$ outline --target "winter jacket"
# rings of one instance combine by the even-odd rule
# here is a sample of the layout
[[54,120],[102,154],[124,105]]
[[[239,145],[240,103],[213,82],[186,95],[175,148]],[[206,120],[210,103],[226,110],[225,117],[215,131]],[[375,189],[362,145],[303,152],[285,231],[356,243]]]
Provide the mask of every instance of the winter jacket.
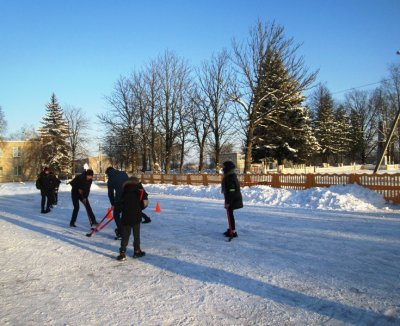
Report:
[[121,221],[122,225],[130,225],[132,226],[141,222],[142,206],[142,201],[148,199],[148,195],[140,183],[136,183],[130,179],[123,185],[122,204],[122,216]]
[[224,195],[225,200],[225,204],[229,204],[229,207],[233,209],[239,209],[243,207],[243,202],[241,193],[240,188],[240,184],[236,175],[233,170],[225,174],[224,175],[221,186],[222,188],[222,192]]
[[112,169],[107,173],[108,179],[107,183],[108,191],[108,196],[111,204],[113,207],[115,203],[118,203],[122,201],[122,197],[123,187],[124,183],[128,180],[128,176],[125,171],[120,171],[113,169]]
[[39,175],[37,180],[36,182],[36,186],[39,190],[40,189],[42,195],[45,195],[49,193],[51,189],[50,189],[51,187],[49,175],[42,171]]
[[[81,199],[88,198],[90,191],[92,180],[91,179],[87,180],[86,176],[86,172],[83,172],[83,173],[77,176],[71,181],[70,180],[70,184],[72,187],[71,193],[76,196],[77,196]],[[83,191],[82,192],[82,195],[81,195],[79,190]]]
[[57,177],[55,174],[50,173],[48,176],[49,182],[49,186],[51,191],[58,190],[59,186],[61,182]]

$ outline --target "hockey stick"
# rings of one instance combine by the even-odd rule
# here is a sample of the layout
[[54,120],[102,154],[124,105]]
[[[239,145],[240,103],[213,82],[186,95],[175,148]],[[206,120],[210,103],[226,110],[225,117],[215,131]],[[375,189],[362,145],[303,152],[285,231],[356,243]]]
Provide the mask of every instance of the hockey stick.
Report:
[[[90,216],[89,217],[90,213],[89,215],[89,209],[87,205],[87,202],[82,199],[79,201],[81,201],[85,208],[87,215],[90,226],[92,226],[92,222]],[[93,216],[95,219],[96,220],[95,216],[94,215],[93,211],[92,210]]]
[[[107,214],[105,215],[95,228],[93,228],[91,232],[86,234],[86,236],[90,237],[95,233],[101,230],[111,222],[114,218],[111,214],[111,208],[108,208]],[[103,223],[105,219],[109,219],[106,223],[102,224]]]

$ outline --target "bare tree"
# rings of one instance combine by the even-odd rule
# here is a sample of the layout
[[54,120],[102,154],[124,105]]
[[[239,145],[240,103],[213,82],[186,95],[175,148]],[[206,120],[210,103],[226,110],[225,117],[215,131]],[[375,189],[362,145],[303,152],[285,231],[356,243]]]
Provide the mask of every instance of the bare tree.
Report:
[[188,115],[188,121],[190,128],[190,132],[194,140],[193,141],[196,145],[198,147],[199,155],[198,171],[201,172],[204,168],[204,160],[206,141],[209,134],[210,126],[211,125],[207,110],[204,106],[205,100],[201,98],[196,89],[194,89],[190,103]]
[[135,107],[135,111],[139,114],[138,119],[137,133],[139,137],[137,142],[139,150],[141,154],[142,168],[142,173],[148,169],[147,165],[148,161],[149,143],[149,134],[150,128],[147,110],[149,106],[148,103],[148,99],[146,95],[146,90],[145,79],[143,73],[139,72],[135,72],[132,76],[131,81],[131,86],[133,98],[133,106]]
[[160,82],[158,78],[158,70],[156,61],[152,61],[147,67],[144,72],[144,83],[145,87],[144,94],[146,97],[146,115],[148,123],[149,131],[149,142],[150,158],[149,163],[151,166],[160,161],[163,154],[163,147],[162,138],[160,134],[159,129],[157,115],[158,110]]
[[222,50],[221,52],[213,56],[209,62],[203,62],[198,73],[199,87],[201,94],[201,100],[200,105],[204,107],[201,111],[205,113],[209,122],[210,132],[210,143],[213,149],[213,157],[217,167],[220,162],[220,153],[230,129],[231,124],[228,118],[228,109],[230,102],[230,88],[233,82],[231,67],[229,65],[229,57],[226,50]]
[[15,140],[19,140],[38,139],[39,137],[39,135],[37,131],[33,125],[24,125],[20,130],[16,132],[9,135],[9,138]]
[[[249,172],[252,161],[252,152],[254,141],[254,132],[257,125],[266,120],[273,119],[278,116],[277,112],[281,109],[281,104],[287,99],[302,92],[314,82],[317,72],[309,73],[304,65],[304,61],[302,57],[297,57],[296,53],[301,45],[295,45],[293,39],[284,37],[284,28],[274,23],[264,24],[260,21],[251,29],[247,42],[240,43],[235,40],[233,42],[233,50],[234,54],[233,61],[237,68],[239,77],[236,90],[231,99],[238,104],[240,121],[243,125],[245,132],[245,172]],[[276,98],[278,90],[270,85],[275,79],[281,76],[271,76],[268,66],[271,60],[277,61],[277,57],[285,67],[285,73],[290,79],[292,86],[289,93],[281,93],[279,99]],[[276,104],[268,107],[266,103],[269,98]],[[273,121],[279,123],[279,121]]]
[[112,95],[106,98],[111,109],[105,114],[98,115],[100,122],[107,127],[107,134],[104,146],[106,153],[110,157],[118,155],[123,159],[124,168],[131,168],[132,172],[136,171],[137,167],[138,153],[138,136],[137,127],[139,124],[140,115],[134,105],[134,100],[132,92],[131,82],[126,77],[122,77],[116,82]]
[[85,157],[87,152],[86,144],[88,135],[89,121],[84,112],[81,108],[71,106],[67,106],[64,110],[64,115],[66,120],[68,124],[68,140],[70,145],[71,167],[71,171],[72,175],[75,175],[75,164],[77,159]]
[[377,111],[375,105],[373,105],[373,98],[370,98],[370,94],[366,91],[355,90],[346,94],[344,105],[347,111],[349,112],[351,121],[351,135],[353,142],[350,151],[351,159],[355,162],[359,162],[365,164],[372,153],[376,149],[377,123]]
[[171,165],[171,160],[176,139],[181,131],[180,122],[180,113],[183,108],[184,102],[190,83],[190,70],[188,65],[184,60],[179,58],[173,52],[166,51],[163,55],[158,57],[157,66],[158,78],[160,82],[160,93],[158,107],[158,113],[157,117],[159,124],[161,133],[165,138],[165,171],[169,173]]
[[6,131],[7,125],[7,121],[6,121],[4,113],[2,108],[0,105],[0,136]]

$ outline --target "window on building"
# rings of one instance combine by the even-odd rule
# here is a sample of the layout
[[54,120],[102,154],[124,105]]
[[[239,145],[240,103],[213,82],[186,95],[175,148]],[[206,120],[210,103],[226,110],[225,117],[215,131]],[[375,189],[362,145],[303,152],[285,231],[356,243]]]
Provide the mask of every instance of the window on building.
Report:
[[21,157],[21,153],[22,151],[21,147],[13,147],[13,155],[14,159],[16,157]]
[[14,166],[14,176],[20,176],[22,172],[22,166],[18,165],[19,166]]
[[4,175],[3,174],[3,167],[0,167],[0,176]]

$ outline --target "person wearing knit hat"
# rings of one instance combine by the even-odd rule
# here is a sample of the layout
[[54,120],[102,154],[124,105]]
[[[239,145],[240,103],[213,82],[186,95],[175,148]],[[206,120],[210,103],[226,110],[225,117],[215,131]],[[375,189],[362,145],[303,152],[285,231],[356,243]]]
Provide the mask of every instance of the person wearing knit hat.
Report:
[[89,222],[92,227],[98,224],[96,220],[95,216],[93,212],[88,199],[93,178],[93,170],[89,169],[77,176],[69,183],[72,187],[71,191],[71,195],[73,206],[74,207],[70,223],[70,227],[76,227],[75,222],[76,222],[79,210],[79,201],[83,203],[86,209],[89,218]]

